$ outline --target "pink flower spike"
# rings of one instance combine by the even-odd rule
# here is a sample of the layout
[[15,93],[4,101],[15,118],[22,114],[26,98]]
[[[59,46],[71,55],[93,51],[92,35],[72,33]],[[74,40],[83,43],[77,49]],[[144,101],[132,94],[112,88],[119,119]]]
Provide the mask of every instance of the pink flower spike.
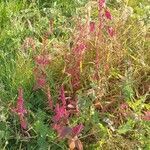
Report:
[[111,11],[105,10],[105,17],[110,20],[112,20],[112,16],[110,12]]
[[56,122],[60,121],[60,119],[65,118],[67,118],[69,114],[68,113],[65,107],[64,106],[60,107],[59,104],[57,104],[55,110],[56,115],[53,117],[53,121]]
[[102,8],[105,6],[105,0],[99,0],[99,7]]
[[94,32],[95,30],[95,22],[90,22],[90,32]]
[[72,128],[72,132],[74,136],[79,135],[82,130],[83,130],[84,126],[81,124],[77,125],[76,126]]
[[19,116],[20,123],[22,128],[25,129],[27,129],[27,123],[24,117],[23,116]]
[[27,111],[24,107],[23,93],[23,89],[21,88],[19,88],[18,93],[17,105],[16,108],[11,108],[11,110],[12,112],[17,114],[20,122],[21,128],[26,129],[27,127],[27,123],[24,117],[26,116],[24,115],[28,112]]
[[59,104],[57,102],[55,109],[55,113],[58,113],[60,108]]
[[110,27],[108,27],[108,32],[111,37],[114,37],[115,33],[115,32],[114,28]]
[[64,86],[62,84],[60,92],[60,96],[62,103],[65,108],[66,105],[66,100],[65,95]]
[[19,88],[18,93],[18,97],[17,104],[16,111],[18,114],[19,115],[24,116],[25,113],[27,113],[26,109],[24,107],[23,92],[23,89],[21,88]]

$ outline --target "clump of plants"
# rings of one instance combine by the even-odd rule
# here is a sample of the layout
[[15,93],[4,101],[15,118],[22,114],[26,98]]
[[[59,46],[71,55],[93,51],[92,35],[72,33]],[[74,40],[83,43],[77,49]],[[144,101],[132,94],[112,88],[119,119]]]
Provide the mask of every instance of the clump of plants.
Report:
[[[114,9],[104,0],[88,1],[84,7],[81,7],[76,10],[76,16],[71,15],[67,16],[55,16],[55,12],[48,12],[47,8],[39,11],[39,7],[35,8],[37,3],[31,3],[31,12],[26,12],[28,17],[22,16],[20,20],[16,18],[18,24],[12,26],[16,32],[24,30],[20,27],[26,28],[20,37],[13,38],[14,33],[10,30],[9,32],[5,31],[8,35],[12,36],[13,41],[8,42],[10,39],[3,37],[8,45],[14,44],[14,48],[3,46],[7,49],[1,54],[2,68],[0,75],[2,82],[0,85],[2,106],[0,109],[0,147],[4,149],[68,149],[72,150],[95,149],[147,149],[149,146],[149,123],[150,117],[149,94],[150,90],[149,81],[149,76],[150,72],[148,55],[147,30],[147,26],[142,24],[135,15],[131,7],[123,6],[119,10]],[[48,16],[53,14],[53,18]],[[37,18],[42,18],[39,22]],[[41,21],[44,20],[45,26]],[[12,49],[10,53],[7,51]],[[21,24],[18,28],[15,27]],[[9,62],[9,56],[11,61]],[[15,48],[16,43],[18,44]]]

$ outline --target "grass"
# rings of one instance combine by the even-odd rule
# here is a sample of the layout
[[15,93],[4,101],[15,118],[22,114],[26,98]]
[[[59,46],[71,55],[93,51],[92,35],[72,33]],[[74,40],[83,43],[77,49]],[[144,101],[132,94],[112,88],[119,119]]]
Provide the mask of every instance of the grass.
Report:
[[[0,1],[0,100],[1,104],[0,109],[0,149],[4,150],[31,149],[47,150],[68,149],[72,150],[75,146],[78,150],[86,149],[93,150],[105,149],[132,150],[137,149],[148,150],[150,146],[149,140],[150,136],[149,112],[150,108],[150,80],[149,37],[149,23],[148,19],[149,13],[149,9],[148,2],[140,0],[126,1],[107,1],[107,8],[110,12],[112,16],[110,20],[103,16],[105,10],[101,11],[98,8],[98,3],[95,1],[75,1],[63,0],[43,1],[11,0],[9,1]],[[18,110],[12,111],[13,107],[22,107],[18,103],[18,90],[21,86],[23,90],[24,107],[27,111],[27,115],[22,111],[18,113]],[[22,128],[20,118],[21,112],[23,117],[27,122],[27,128]],[[63,116],[55,122],[53,118],[58,117],[59,110]],[[89,26],[91,22],[94,22],[94,27]],[[60,108],[57,113],[56,108],[59,104]],[[59,125],[59,129],[54,128],[54,125]],[[108,28],[112,31],[114,35],[108,32]],[[69,113],[69,117],[65,112]],[[84,126],[81,130],[82,125]]]

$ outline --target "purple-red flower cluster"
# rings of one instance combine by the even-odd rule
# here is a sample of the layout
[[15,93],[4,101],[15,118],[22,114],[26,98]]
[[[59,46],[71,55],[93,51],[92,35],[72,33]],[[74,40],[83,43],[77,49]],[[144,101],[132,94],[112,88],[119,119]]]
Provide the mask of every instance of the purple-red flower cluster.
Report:
[[71,109],[67,106],[71,105],[73,105],[69,103],[69,105],[66,100],[64,86],[61,86],[60,91],[60,97],[61,103],[59,102],[56,104],[54,112],[55,112],[55,114],[52,119],[53,120],[53,124],[52,126],[54,130],[56,130],[58,135],[62,138],[63,138],[68,135],[71,135],[71,137],[77,136],[82,130],[83,129],[83,125],[78,125],[72,128],[70,128],[68,124],[69,120],[69,119],[71,112],[69,109]]
[[28,128],[27,127],[27,123],[25,117],[25,113],[26,115],[27,111],[24,106],[23,91],[22,87],[21,89],[20,87],[18,91],[18,96],[16,108],[12,108],[12,111],[18,115],[20,122],[21,127],[24,129]]

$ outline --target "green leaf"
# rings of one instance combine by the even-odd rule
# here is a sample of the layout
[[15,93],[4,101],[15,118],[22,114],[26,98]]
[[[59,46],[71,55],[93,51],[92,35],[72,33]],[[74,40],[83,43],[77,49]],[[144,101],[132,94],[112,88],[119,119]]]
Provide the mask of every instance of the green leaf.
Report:
[[5,133],[4,131],[0,131],[0,140],[4,137]]
[[118,132],[120,134],[125,134],[130,131],[132,131],[135,124],[136,123],[132,120],[128,120],[126,124],[122,125],[119,127]]

